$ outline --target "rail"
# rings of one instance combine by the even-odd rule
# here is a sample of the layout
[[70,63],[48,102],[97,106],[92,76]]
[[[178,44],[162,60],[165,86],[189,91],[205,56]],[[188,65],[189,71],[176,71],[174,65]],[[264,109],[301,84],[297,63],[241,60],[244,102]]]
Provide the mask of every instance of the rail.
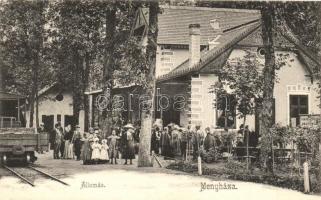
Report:
[[31,181],[24,177],[20,174],[14,170],[5,165],[3,167],[9,171],[24,182],[32,186],[33,187],[35,186]]
[[[33,170],[37,172],[46,177],[58,182],[64,185],[69,186],[69,184],[65,182],[54,176],[40,170],[31,166],[28,166],[25,168]],[[31,182],[31,181],[24,177],[24,176],[13,169],[5,165],[2,166],[9,171],[14,175],[24,182],[32,186],[33,188],[35,185],[35,184]]]
[[56,177],[53,176],[47,173],[35,168],[31,166],[29,166],[27,167],[42,174],[46,176],[47,177],[51,178],[51,179],[61,183],[68,186],[70,185],[62,181]]

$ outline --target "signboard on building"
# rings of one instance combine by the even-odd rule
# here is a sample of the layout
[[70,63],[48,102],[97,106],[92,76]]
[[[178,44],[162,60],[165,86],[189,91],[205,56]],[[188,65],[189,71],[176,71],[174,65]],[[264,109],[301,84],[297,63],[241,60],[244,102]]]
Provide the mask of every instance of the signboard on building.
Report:
[[303,127],[313,127],[320,126],[321,124],[321,115],[316,115],[316,114],[314,115],[300,115],[300,126]]

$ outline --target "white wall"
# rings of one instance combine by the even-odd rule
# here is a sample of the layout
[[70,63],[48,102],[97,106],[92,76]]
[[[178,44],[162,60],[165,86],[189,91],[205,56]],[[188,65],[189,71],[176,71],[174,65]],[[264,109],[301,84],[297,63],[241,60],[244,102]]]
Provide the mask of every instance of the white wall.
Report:
[[[58,101],[54,99],[58,93],[54,92],[50,92],[46,94],[41,96],[40,95],[39,104],[39,122],[40,124],[42,115],[54,115],[54,125],[57,121],[57,115],[61,115],[61,124],[64,128],[64,115],[73,115],[73,104],[72,95],[68,92],[64,92],[62,93],[63,97],[64,97],[62,101]],[[26,126],[29,127],[29,119],[30,111],[27,111],[26,114],[27,122]],[[36,115],[34,112],[34,120],[33,124],[35,127],[36,123]]]
[[[318,107],[319,101],[317,98],[318,95],[316,90],[317,86],[316,83],[311,84],[311,78],[305,75],[309,75],[305,65],[300,62],[297,55],[292,52],[287,52],[277,51],[276,55],[280,53],[284,54],[288,54],[287,60],[287,64],[280,69],[276,71],[277,76],[276,77],[277,81],[274,88],[275,106],[275,117],[276,123],[280,123],[282,125],[289,125],[289,94],[307,94],[309,97],[309,114],[319,114],[320,110]],[[232,51],[232,52],[229,58],[230,60],[237,57],[241,57],[245,55],[245,50],[236,49]],[[254,116],[248,119],[250,127],[254,128]],[[264,62],[264,58],[259,56],[259,61],[263,64]],[[276,56],[276,60],[280,56]],[[240,124],[240,122],[237,123]]]
[[278,75],[279,81],[275,85],[274,96],[275,94],[276,112],[276,122],[277,122],[283,125],[289,125],[290,120],[289,117],[290,112],[289,109],[289,95],[292,94],[304,95],[304,94],[308,95],[309,99],[309,114],[320,114],[320,108],[318,108],[319,101],[317,97],[318,95],[316,90],[317,86],[316,83],[311,83],[310,77],[304,75],[309,75],[309,72],[307,70],[299,60],[295,53],[290,53],[289,58],[294,60],[288,63],[288,65],[284,66],[278,71]]
[[162,51],[168,51],[166,50],[161,50],[161,48],[158,44],[157,50],[156,61],[156,77],[166,74],[171,70],[173,69],[189,58],[189,50],[187,49],[172,49],[170,50],[174,53],[173,54],[171,61],[173,63],[173,67],[171,69],[167,69],[165,72],[163,69],[167,68],[163,66],[162,65],[161,59],[162,55]]
[[213,85],[218,79],[216,75],[211,74],[209,75],[201,75],[197,78],[192,78],[191,87],[191,123],[195,125],[201,125],[201,128],[204,129],[207,127],[210,127],[215,126],[215,121],[216,115],[215,110],[213,107],[214,99],[214,95],[213,93],[209,93],[211,85]]

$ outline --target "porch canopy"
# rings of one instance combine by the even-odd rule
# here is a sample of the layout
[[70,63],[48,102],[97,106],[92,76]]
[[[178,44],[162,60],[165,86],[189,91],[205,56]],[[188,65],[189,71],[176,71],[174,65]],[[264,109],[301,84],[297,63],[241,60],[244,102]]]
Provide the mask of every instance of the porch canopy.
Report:
[[0,98],[1,102],[3,100],[13,100],[24,99],[27,97],[23,95],[9,93],[2,91],[0,91]]
[[17,127],[21,125],[20,119],[21,121],[20,106],[20,100],[22,99],[26,99],[26,96],[18,94],[14,94],[5,92],[4,91],[0,91],[0,127],[10,127],[5,124],[9,123],[11,128],[15,123]]

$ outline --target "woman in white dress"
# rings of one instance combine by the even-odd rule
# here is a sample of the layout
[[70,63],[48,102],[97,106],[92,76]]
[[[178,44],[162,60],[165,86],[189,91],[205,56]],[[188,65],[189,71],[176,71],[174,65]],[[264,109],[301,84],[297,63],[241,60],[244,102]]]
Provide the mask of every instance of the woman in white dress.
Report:
[[108,161],[109,160],[108,151],[109,148],[107,144],[107,140],[105,139],[102,140],[100,155],[100,160],[104,162]]
[[96,136],[96,138],[94,138],[94,143],[92,145],[92,157],[91,157],[94,162],[97,163],[100,158],[100,153],[101,145],[97,142],[99,142],[99,140]]

